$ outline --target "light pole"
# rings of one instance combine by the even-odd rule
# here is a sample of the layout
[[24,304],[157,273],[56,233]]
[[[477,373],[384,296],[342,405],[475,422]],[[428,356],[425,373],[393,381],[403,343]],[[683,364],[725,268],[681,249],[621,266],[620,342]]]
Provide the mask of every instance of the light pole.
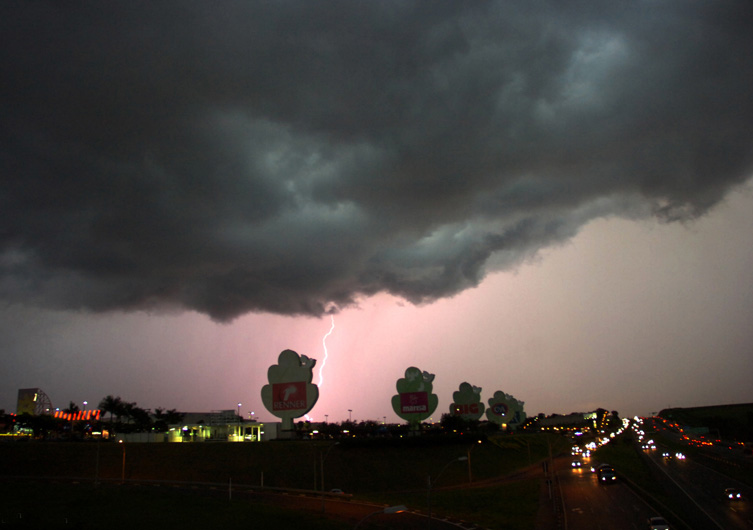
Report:
[[119,442],[121,444],[122,448],[122,465],[121,480],[121,484],[124,484],[126,456],[125,444],[124,444],[122,438]]
[[243,439],[241,431],[241,427],[242,419],[240,411],[242,404],[241,402],[238,402],[237,407],[238,407],[238,411],[237,415],[238,419],[238,436],[237,434],[238,441],[242,441]]
[[352,422],[352,416],[351,418],[352,409],[348,409],[349,415],[349,422]]
[[405,505],[398,505],[396,506],[390,506],[380,510],[371,513],[367,515],[363,518],[354,526],[354,530],[358,528],[364,521],[374,515],[381,514],[394,514],[403,512],[408,510]]
[[84,400],[83,403],[83,409],[84,413],[86,411],[86,407],[88,403],[88,401]]
[[324,470],[324,463],[331,450],[340,443],[336,442],[330,446],[325,453],[320,453],[321,457],[320,466],[321,486],[322,506],[322,512],[325,512],[325,493]]
[[468,473],[469,483],[472,483],[472,478],[471,457],[471,452],[474,447],[479,444],[483,444],[481,440],[477,440],[477,444],[475,445],[470,445],[467,451]]
[[455,459],[454,459],[449,462],[442,468],[433,482],[430,475],[427,476],[427,496],[428,518],[428,527],[430,530],[431,526],[432,513],[431,508],[431,491],[432,487],[436,484],[441,475],[452,463],[457,462],[469,460],[467,456],[461,456]]

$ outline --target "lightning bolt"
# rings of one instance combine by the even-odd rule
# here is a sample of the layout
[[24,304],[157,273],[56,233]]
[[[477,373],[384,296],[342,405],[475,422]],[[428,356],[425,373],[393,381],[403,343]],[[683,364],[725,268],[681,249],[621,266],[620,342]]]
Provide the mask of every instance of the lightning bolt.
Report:
[[322,340],[323,347],[324,351],[324,358],[319,370],[319,388],[321,388],[323,384],[323,370],[327,360],[328,356],[328,352],[326,344],[326,339],[331,335],[335,328],[334,314],[331,314],[331,327],[329,331],[325,334]]

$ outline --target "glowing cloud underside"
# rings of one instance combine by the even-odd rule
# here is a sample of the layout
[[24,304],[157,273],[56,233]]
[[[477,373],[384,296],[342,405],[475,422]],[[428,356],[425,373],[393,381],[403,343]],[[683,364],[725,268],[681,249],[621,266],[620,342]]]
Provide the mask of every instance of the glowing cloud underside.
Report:
[[328,352],[326,344],[326,339],[331,335],[335,328],[334,315],[330,315],[331,319],[331,327],[329,331],[325,335],[322,340],[323,347],[324,351],[324,358],[319,371],[319,380],[318,385],[320,389],[323,385],[323,370],[326,364],[328,356]]

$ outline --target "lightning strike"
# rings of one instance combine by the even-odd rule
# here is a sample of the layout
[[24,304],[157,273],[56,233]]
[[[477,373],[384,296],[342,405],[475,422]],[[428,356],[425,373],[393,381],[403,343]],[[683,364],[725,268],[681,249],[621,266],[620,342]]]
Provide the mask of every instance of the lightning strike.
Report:
[[332,333],[335,328],[334,315],[331,314],[331,327],[329,331],[325,334],[322,340],[323,347],[324,351],[324,358],[319,370],[319,381],[318,385],[320,389],[323,384],[323,370],[327,360],[328,356],[328,352],[326,344],[326,340]]

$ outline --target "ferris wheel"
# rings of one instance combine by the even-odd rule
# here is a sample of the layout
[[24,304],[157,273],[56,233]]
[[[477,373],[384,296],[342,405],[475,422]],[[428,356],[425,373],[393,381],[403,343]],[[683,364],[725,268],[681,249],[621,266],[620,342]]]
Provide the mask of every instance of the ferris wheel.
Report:
[[18,390],[17,414],[26,414],[39,415],[52,414],[53,410],[51,400],[41,388],[26,388]]
[[52,413],[52,404],[50,399],[43,390],[37,388],[37,393],[35,401],[34,414],[37,415],[42,415],[46,414],[48,415]]

